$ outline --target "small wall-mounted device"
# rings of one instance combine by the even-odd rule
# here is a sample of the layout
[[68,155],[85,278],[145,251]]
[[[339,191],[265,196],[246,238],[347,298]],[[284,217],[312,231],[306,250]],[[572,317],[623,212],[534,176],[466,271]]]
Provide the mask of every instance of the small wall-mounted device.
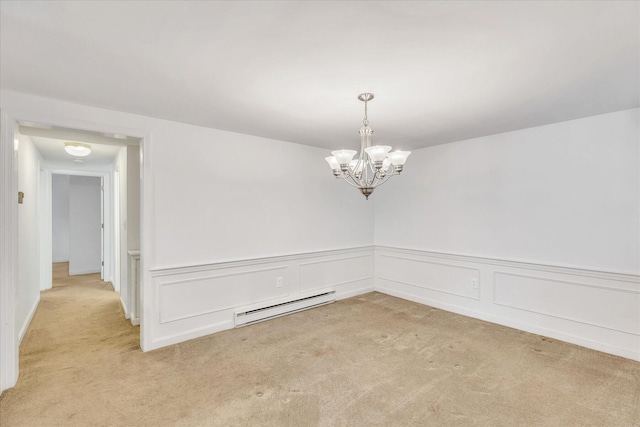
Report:
[[19,204],[23,204],[24,194],[24,192],[20,191],[18,193],[18,202]]

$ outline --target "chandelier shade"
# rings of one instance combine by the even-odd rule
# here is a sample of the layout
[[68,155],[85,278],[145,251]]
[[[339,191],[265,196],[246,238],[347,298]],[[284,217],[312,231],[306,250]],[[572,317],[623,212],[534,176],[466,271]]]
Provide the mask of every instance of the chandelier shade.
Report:
[[332,156],[325,158],[336,178],[342,178],[349,184],[359,189],[366,199],[371,195],[374,189],[386,182],[390,177],[401,173],[410,152],[398,150],[391,152],[392,147],[383,145],[371,145],[373,130],[369,127],[367,103],[375,97],[372,93],[363,93],[358,96],[359,100],[365,103],[365,114],[362,127],[359,131],[361,142],[360,152],[344,149],[332,151]]

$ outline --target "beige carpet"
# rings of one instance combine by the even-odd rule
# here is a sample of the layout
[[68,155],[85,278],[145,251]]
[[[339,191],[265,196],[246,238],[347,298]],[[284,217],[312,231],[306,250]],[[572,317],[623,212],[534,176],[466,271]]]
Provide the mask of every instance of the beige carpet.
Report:
[[100,425],[141,426],[267,425],[272,426],[469,425],[494,426],[538,425],[573,426],[628,426],[640,424],[640,363],[438,310],[375,292],[252,326],[221,333],[144,354],[138,348],[139,329],[124,320],[117,296],[96,274],[71,278],[57,271],[55,288],[42,293],[42,300],[21,347],[20,378],[16,387],[4,392],[0,400],[0,422],[1,426]]

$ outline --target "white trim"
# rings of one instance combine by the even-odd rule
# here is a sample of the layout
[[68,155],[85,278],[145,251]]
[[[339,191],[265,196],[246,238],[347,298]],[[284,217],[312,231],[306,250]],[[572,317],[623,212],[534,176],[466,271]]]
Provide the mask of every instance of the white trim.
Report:
[[16,294],[18,268],[17,264],[18,260],[17,235],[18,229],[17,192],[18,181],[17,176],[17,151],[14,145],[14,119],[7,113],[6,109],[1,109],[0,114],[0,168],[2,175],[0,190],[0,350],[0,392],[14,386],[18,377],[18,346],[15,328]]
[[[141,241],[141,287],[141,311],[140,346],[143,350],[151,348],[152,318],[145,322],[145,316],[152,316],[152,301],[145,301],[145,295],[152,295],[151,277],[146,265],[153,257],[153,245],[150,226],[153,222],[152,204],[151,135],[149,131],[109,124],[31,112],[14,114],[3,108],[0,112],[1,117],[0,152],[0,174],[2,178],[0,188],[0,335],[0,392],[15,385],[18,377],[18,342],[15,330],[16,293],[18,268],[17,264],[18,258],[17,238],[18,222],[17,195],[18,188],[17,171],[17,153],[14,149],[14,126],[17,121],[29,121],[59,127],[97,132],[117,133],[140,138],[141,183],[140,187],[141,213],[140,229]],[[15,108],[20,111],[20,106]]]
[[38,296],[29,312],[29,313],[22,326],[19,333],[19,344],[21,344],[24,337],[39,305],[40,301],[40,295],[38,295]]
[[91,270],[70,271],[72,270],[69,271],[69,276],[82,275],[99,273],[102,271],[99,269],[93,269]]
[[[166,288],[178,285],[183,285],[187,283],[199,282],[211,279],[216,279],[228,277],[245,275],[249,274],[279,270],[285,275],[288,268],[288,265],[280,265],[261,269],[246,270],[212,276],[196,277],[188,279],[180,280],[159,284],[160,294],[159,296],[160,306],[163,306],[163,297],[162,288]],[[188,315],[168,318],[166,318],[160,313],[159,323],[162,324],[174,322],[200,316],[227,311],[237,308],[237,305],[228,305],[203,311],[190,313]],[[260,303],[271,303],[275,304],[279,302],[279,297],[277,297]]]
[[640,283],[640,273],[597,270],[581,268],[580,267],[542,264],[531,261],[522,261],[491,258],[467,255],[455,254],[413,249],[408,249],[395,247],[383,246],[378,245],[374,249],[389,252],[394,252],[412,255],[423,256],[468,262],[495,265],[518,268],[525,268],[533,270],[539,270],[554,273],[573,275],[635,283]]
[[496,324],[513,328],[518,330],[535,334],[564,341],[600,351],[634,360],[640,361],[640,357],[639,353],[623,348],[561,332],[555,329],[551,329],[499,317],[488,315],[484,313],[452,304],[443,303],[439,301],[427,298],[420,297],[399,291],[386,289],[376,289],[376,291],[382,293],[406,300],[411,301],[465,316],[490,322]]
[[286,262],[290,261],[327,256],[334,256],[369,251],[373,251],[374,246],[362,246],[350,248],[298,253],[300,254],[291,254],[275,256],[262,257],[234,260],[227,260],[202,264],[192,264],[179,266],[161,267],[155,267],[150,270],[153,278],[177,274],[181,274],[220,269],[250,266],[266,263]]
[[[101,178],[104,190],[101,193],[101,203],[104,203],[103,217],[104,231],[104,244],[101,249],[104,265],[104,272],[102,280],[113,283],[115,264],[114,232],[113,230],[114,224],[112,210],[114,194],[112,187],[112,171],[105,171],[92,168],[84,170],[81,166],[76,169],[69,169],[57,167],[45,162],[42,169],[52,175],[88,176]],[[96,271],[76,272],[72,273],[70,269],[69,275],[90,274]],[[42,261],[43,265],[60,262],[48,259]],[[47,221],[51,224],[52,218],[52,211],[49,209]],[[51,246],[52,242],[50,241],[45,243]]]
[[360,295],[376,291],[375,287],[373,286],[366,286],[366,287],[348,291],[344,291],[339,294],[336,296],[336,300],[341,300],[346,299]]
[[[379,292],[460,314],[529,332],[543,335],[600,351],[640,361],[640,326],[634,317],[633,304],[624,306],[631,312],[615,327],[603,322],[603,312],[588,314],[586,318],[559,314],[558,309],[554,312],[515,305],[497,300],[495,281],[497,276],[533,279],[553,284],[577,286],[586,289],[595,289],[606,292],[608,297],[618,294],[618,300],[629,302],[625,297],[637,299],[640,292],[640,277],[632,274],[598,271],[520,262],[484,258],[378,246],[375,255],[377,266],[375,277],[375,288]],[[397,272],[383,262],[387,258],[395,258],[395,256],[411,261],[446,259],[462,268],[480,268],[478,286],[480,297],[478,301],[467,301],[460,296],[447,291],[451,289],[435,289],[426,283],[416,287],[410,281],[414,278],[419,278],[425,273],[419,268],[410,272]],[[446,277],[437,277],[433,280],[448,282]]]
[[69,259],[65,259],[55,260],[56,259],[52,260],[52,263],[60,263],[69,262]]
[[179,343],[204,336],[234,328],[234,324],[233,319],[193,328],[187,331],[167,336],[164,336],[150,342],[151,348],[155,349]]
[[123,310],[125,319],[130,319],[130,315],[126,306],[126,305],[123,300],[121,296],[119,299],[121,306]]

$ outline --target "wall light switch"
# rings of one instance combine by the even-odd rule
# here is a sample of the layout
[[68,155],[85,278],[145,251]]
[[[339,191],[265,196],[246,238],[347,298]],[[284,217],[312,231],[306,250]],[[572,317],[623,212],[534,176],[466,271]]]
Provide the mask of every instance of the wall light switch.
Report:
[[276,283],[276,287],[280,288],[283,287],[283,277],[279,276],[281,277],[277,277]]
[[471,288],[476,289],[478,288],[478,279],[474,278],[472,278],[471,281]]

